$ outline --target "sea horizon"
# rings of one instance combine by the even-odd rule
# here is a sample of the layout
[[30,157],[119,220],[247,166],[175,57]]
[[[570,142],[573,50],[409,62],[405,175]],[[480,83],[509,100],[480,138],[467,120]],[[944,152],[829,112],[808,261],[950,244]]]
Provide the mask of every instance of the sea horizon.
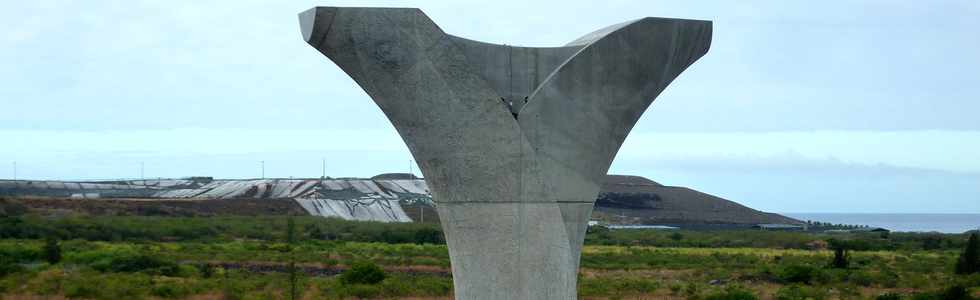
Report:
[[780,214],[803,221],[809,221],[829,222],[834,224],[865,225],[872,227],[879,227],[898,232],[929,232],[952,233],[961,233],[980,228],[980,213],[870,213],[808,212],[802,213],[796,212],[794,213],[780,213]]

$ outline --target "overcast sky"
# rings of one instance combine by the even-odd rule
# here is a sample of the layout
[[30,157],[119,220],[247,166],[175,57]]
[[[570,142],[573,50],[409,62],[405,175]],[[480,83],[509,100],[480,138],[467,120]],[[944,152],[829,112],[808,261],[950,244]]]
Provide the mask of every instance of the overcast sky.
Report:
[[147,177],[213,176],[227,178],[261,177],[260,161],[265,161],[267,177],[316,177],[325,157],[328,176],[370,176],[378,173],[418,171],[394,129],[365,93],[339,68],[301,40],[296,13],[316,5],[420,7],[447,33],[482,41],[528,46],[558,46],[606,25],[647,16],[714,20],[712,50],[670,85],[650,107],[627,140],[609,172],[644,176],[665,184],[687,186],[764,210],[780,212],[980,212],[980,8],[980,1],[752,1],[751,5],[736,1],[487,1],[481,5],[462,1],[323,1],[14,1],[0,9],[0,162],[0,178],[12,178],[15,160],[19,178],[50,179],[138,178],[141,161]]

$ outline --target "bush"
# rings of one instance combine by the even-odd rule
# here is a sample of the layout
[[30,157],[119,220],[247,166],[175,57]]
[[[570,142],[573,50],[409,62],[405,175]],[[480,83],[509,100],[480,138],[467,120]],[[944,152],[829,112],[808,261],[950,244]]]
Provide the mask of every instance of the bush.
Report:
[[927,292],[914,294],[911,299],[916,300],[931,300],[935,299],[944,300],[972,300],[974,299],[967,288],[961,285],[955,285],[945,289],[934,292]]
[[381,293],[381,288],[377,286],[372,285],[360,284],[354,284],[346,287],[345,295],[346,294],[362,299],[366,299],[377,298]]
[[775,299],[780,300],[820,300],[827,299],[827,293],[820,288],[816,288],[797,285],[790,285],[779,289],[775,295]]
[[22,266],[11,260],[0,256],[0,278],[4,277],[4,276],[16,273],[22,272],[25,270]]
[[21,203],[15,201],[10,199],[0,198],[0,217],[6,218],[20,216],[24,214],[28,211],[27,207]]
[[340,280],[342,283],[350,285],[355,284],[377,284],[385,279],[386,275],[382,269],[372,262],[363,261],[353,263],[350,269],[343,271],[340,276]]
[[872,275],[865,271],[855,271],[848,274],[847,279],[851,283],[866,287],[873,285],[875,281],[875,279]]
[[685,296],[689,299],[696,299],[700,298],[701,294],[701,286],[693,282],[689,282],[684,289],[684,292]]
[[879,295],[875,297],[875,300],[900,300],[903,298],[900,294],[891,292],[890,293],[886,293]]
[[180,272],[180,266],[172,261],[163,259],[155,256],[151,256],[144,254],[132,255],[131,254],[113,257],[107,261],[105,260],[95,262],[92,266],[95,269],[102,272],[147,272],[167,276],[178,276]]
[[7,275],[25,271],[25,268],[19,263],[33,261],[37,259],[38,255],[37,251],[24,247],[6,247],[4,248],[0,248],[0,277],[3,277]]
[[150,289],[150,294],[156,296],[164,298],[186,298],[192,292],[184,287],[173,284],[167,283],[154,286]]
[[62,257],[61,252],[61,247],[57,239],[52,238],[48,238],[43,248],[43,254],[46,261],[50,264],[56,264],[61,261]]
[[969,292],[965,287],[958,285],[947,288],[940,296],[940,299],[947,300],[969,300],[973,299]]
[[758,299],[752,291],[739,286],[728,286],[724,291],[720,292],[710,295],[705,299],[709,300],[756,300]]
[[415,233],[415,244],[444,244],[443,235],[441,231],[437,229],[428,227],[418,229]]
[[64,293],[66,297],[73,298],[96,298],[100,293],[98,285],[88,284],[82,284],[68,283],[64,288]]
[[820,270],[811,266],[803,265],[791,265],[783,268],[778,274],[778,278],[784,282],[791,283],[803,283],[808,284],[812,283],[819,274]]
[[612,277],[597,278],[583,277],[578,282],[578,291],[581,296],[600,296],[611,295],[622,296],[632,294],[641,294],[652,293],[660,287],[660,284],[653,279],[640,277],[630,277],[610,276]]

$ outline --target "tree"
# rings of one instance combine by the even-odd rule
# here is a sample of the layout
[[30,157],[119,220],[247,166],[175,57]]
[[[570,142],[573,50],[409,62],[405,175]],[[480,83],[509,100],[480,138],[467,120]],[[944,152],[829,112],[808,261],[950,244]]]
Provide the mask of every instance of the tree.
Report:
[[62,258],[60,245],[57,239],[52,238],[48,238],[43,248],[43,252],[45,260],[50,264],[55,264],[59,262]]
[[834,249],[834,258],[832,262],[832,267],[840,269],[845,269],[849,266],[849,262],[848,258],[847,249],[843,247],[839,247]]
[[831,267],[835,268],[844,269],[848,268],[849,264],[849,255],[848,250],[854,248],[848,241],[839,240],[835,239],[831,239],[827,242],[834,251],[834,257],[831,263]]
[[955,273],[964,275],[969,274],[980,273],[980,237],[978,237],[978,233],[972,233],[969,238],[968,242],[956,265]]

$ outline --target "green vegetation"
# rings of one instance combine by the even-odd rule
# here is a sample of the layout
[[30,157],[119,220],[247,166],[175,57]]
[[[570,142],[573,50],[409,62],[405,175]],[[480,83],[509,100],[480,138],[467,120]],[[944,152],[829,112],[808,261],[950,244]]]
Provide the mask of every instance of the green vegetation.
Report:
[[[452,291],[448,252],[437,224],[390,224],[305,217],[220,217],[202,218],[46,216],[20,215],[0,218],[0,295],[104,299],[177,298],[278,299],[397,298],[447,297]],[[607,230],[591,228],[582,254],[579,292],[582,298],[618,299],[672,297],[696,299],[968,299],[980,293],[980,273],[954,275],[954,269],[970,252],[966,235],[896,233],[889,235],[850,233],[828,234],[742,230],[720,231]]]
[[48,237],[44,246],[43,251],[43,255],[46,261],[50,264],[55,264],[61,261],[61,250],[59,242],[55,238]]
[[980,273],[980,237],[978,237],[978,233],[972,233],[967,244],[956,265],[956,274],[969,274]]
[[383,270],[375,264],[369,261],[359,261],[354,263],[351,267],[342,273],[339,278],[342,283],[349,284],[376,284],[384,280],[386,276]]

